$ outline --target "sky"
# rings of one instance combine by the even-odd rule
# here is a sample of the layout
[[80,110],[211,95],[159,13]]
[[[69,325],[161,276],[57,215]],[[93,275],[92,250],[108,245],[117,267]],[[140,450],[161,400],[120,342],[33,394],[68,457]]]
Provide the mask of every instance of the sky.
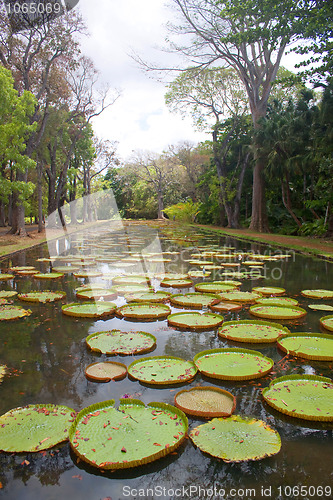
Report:
[[170,63],[173,57],[158,48],[163,46],[166,33],[165,24],[172,14],[165,6],[165,0],[125,0],[121,2],[113,0],[80,0],[76,7],[82,14],[91,36],[82,40],[82,52],[91,58],[99,71],[101,84],[107,83],[122,94],[115,103],[94,120],[93,125],[96,135],[100,138],[118,142],[117,153],[122,160],[130,159],[133,151],[149,151],[160,153],[171,145],[184,141],[197,142],[211,138],[209,133],[195,131],[190,118],[182,119],[180,115],[170,113],[164,102],[165,83],[159,82],[152,74],[148,74],[129,56],[134,51],[150,62]]

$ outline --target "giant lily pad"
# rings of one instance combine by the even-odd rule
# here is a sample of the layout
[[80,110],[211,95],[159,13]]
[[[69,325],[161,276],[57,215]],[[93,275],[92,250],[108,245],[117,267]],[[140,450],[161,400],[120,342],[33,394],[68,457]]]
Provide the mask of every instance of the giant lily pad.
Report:
[[132,294],[126,296],[127,303],[128,302],[151,302],[156,303],[165,302],[169,299],[171,294],[169,292],[159,291],[153,292],[155,291],[148,291],[146,292],[136,292]]
[[296,417],[308,420],[333,421],[333,381],[328,378],[311,375],[288,375],[273,380],[268,387],[263,390],[262,394],[266,402],[275,409],[290,416]]
[[278,341],[278,345],[283,351],[295,356],[307,359],[326,361],[333,361],[333,336],[317,333],[310,333],[296,332],[288,335]]
[[308,313],[302,308],[294,306],[268,306],[257,305],[250,307],[249,312],[255,316],[263,318],[272,319],[282,319],[284,320],[291,319],[289,320],[296,319],[303,317]]
[[120,401],[119,409],[114,407],[114,400],[97,403],[82,410],[78,415],[69,432],[70,442],[75,453],[85,462],[102,469],[121,469],[133,467],[149,463],[162,457],[172,452],[184,441],[188,427],[187,418],[181,410],[165,403],[150,403],[146,406],[140,400],[126,399]]
[[284,294],[286,290],[284,288],[276,287],[255,287],[252,289],[254,292],[258,292],[262,294],[263,295],[280,295]]
[[180,312],[172,314],[168,317],[168,324],[179,328],[183,328],[193,330],[212,329],[222,324],[224,318],[220,315],[213,313],[188,312]]
[[332,306],[325,304],[309,304],[308,307],[313,310],[324,311],[329,311],[329,312],[333,311],[333,306]]
[[99,332],[89,335],[86,339],[87,345],[94,351],[105,354],[112,355],[120,354],[124,355],[128,355],[147,352],[153,349],[156,344],[156,338],[151,334],[144,332],[122,332],[118,330],[113,330],[111,331]]
[[33,292],[22,293],[18,295],[18,299],[29,302],[40,302],[44,303],[47,302],[51,302],[59,300],[61,300],[66,297],[66,292],[60,291],[31,291]]
[[301,294],[306,297],[316,299],[332,299],[333,297],[333,290],[319,289],[306,289],[308,290],[303,290],[302,289]]
[[11,290],[5,291],[7,290],[4,290],[0,291],[0,298],[11,298],[17,295],[18,293],[17,291]]
[[32,276],[36,279],[48,280],[46,279],[59,279],[63,277],[64,277],[64,273],[61,273],[52,272],[48,273],[37,273]]
[[124,378],[127,373],[127,369],[126,365],[116,362],[107,361],[103,362],[96,362],[91,364],[86,367],[85,374],[88,379],[95,381],[105,382],[109,382],[112,380],[119,380]]
[[239,321],[235,321],[225,322],[222,327],[218,330],[218,334],[220,337],[240,342],[257,343],[267,343],[274,342],[279,338],[290,333],[290,331],[285,327],[276,323],[261,321],[241,320]]
[[33,266],[15,266],[13,267],[9,268],[10,272],[15,272],[26,271],[30,271],[35,270],[36,272],[36,268]]
[[103,276],[103,273],[95,271],[85,271],[87,272],[83,272],[73,273],[74,277],[79,278],[92,278],[99,277]]
[[68,439],[68,431],[75,414],[74,410],[65,406],[50,404],[43,405],[37,404],[14,409],[9,411],[0,417],[0,450],[7,452],[36,452],[53,447],[57,444]]
[[328,315],[330,316],[325,316],[321,318],[320,317],[320,322],[321,326],[322,326],[326,329],[330,331],[333,331],[333,315]]
[[197,371],[196,367],[192,361],[188,361],[178,357],[170,356],[157,356],[155,357],[150,357],[142,358],[131,363],[128,368],[128,372],[132,377],[145,383],[162,385],[167,384],[175,384],[187,381],[193,379]]
[[0,321],[11,320],[15,320],[30,315],[32,311],[30,310],[24,309],[18,306],[4,305],[5,306],[0,306]]
[[117,307],[115,303],[102,301],[95,302],[82,304],[78,303],[73,303],[62,306],[62,313],[68,316],[90,318],[99,318],[108,317],[112,316],[115,312]]
[[261,294],[254,292],[250,292],[235,290],[236,291],[232,291],[220,293],[220,297],[224,300],[233,302],[248,303],[254,302],[257,299],[261,297]]
[[125,276],[119,276],[112,278],[113,284],[125,285],[123,284],[145,284],[150,283],[150,280],[148,276],[142,275],[127,275]]
[[195,285],[195,289],[197,292],[212,293],[219,293],[226,292],[230,290],[234,290],[238,287],[237,286],[231,282],[221,281],[218,281],[214,282],[207,282],[199,283]]
[[188,288],[192,286],[194,282],[190,279],[164,279],[160,282],[160,286],[164,287],[179,288]]
[[179,294],[171,295],[170,300],[171,304],[176,305],[174,306],[188,307],[200,309],[200,308],[209,306],[209,305],[218,303],[220,300],[219,296],[214,294],[210,294],[206,293],[206,294],[198,292],[193,292],[195,293]]
[[134,303],[126,304],[122,306],[117,309],[117,315],[124,318],[129,319],[151,320],[164,319],[171,313],[170,307],[164,304],[146,303]]
[[53,268],[53,271],[56,272],[68,274],[76,272],[80,270],[80,268],[79,267],[71,266],[58,266]]
[[299,302],[295,299],[288,297],[282,297],[278,296],[276,297],[261,297],[255,300],[256,304],[267,305],[288,306],[297,306]]
[[155,277],[160,280],[184,280],[188,279],[189,275],[186,273],[165,273],[161,274],[157,274]]
[[114,285],[112,288],[120,294],[125,295],[130,295],[134,293],[141,292],[153,291],[153,290],[151,286],[147,284],[121,284],[117,285]]
[[0,273],[0,281],[8,281],[14,279],[14,275],[12,274],[4,273]]
[[107,300],[109,301],[114,299],[117,298],[117,294],[114,289],[94,288],[92,289],[87,289],[81,290],[76,292],[77,297],[83,300],[98,300],[102,298]]
[[264,356],[259,352],[253,350],[220,348],[220,349],[205,350],[195,355],[194,362],[200,372],[210,377],[228,380],[246,380],[258,378],[267,374],[272,368],[273,364],[273,360]]
[[225,301],[222,301],[216,304],[212,304],[209,306],[212,311],[215,312],[219,313],[224,312],[234,312],[238,311],[242,309],[242,304],[238,303],[229,302]]
[[194,428],[189,435],[194,444],[199,447],[201,451],[205,452],[226,462],[239,462],[253,460],[259,460],[277,454],[281,448],[281,440],[279,434],[270,427],[264,421],[241,417],[237,415],[226,418],[215,418],[209,422]]
[[236,398],[229,392],[219,388],[210,386],[208,387],[194,387],[188,390],[183,390],[177,393],[175,397],[175,405],[183,411],[188,414],[203,417],[207,417],[211,418],[213,417],[230,416],[236,408]]

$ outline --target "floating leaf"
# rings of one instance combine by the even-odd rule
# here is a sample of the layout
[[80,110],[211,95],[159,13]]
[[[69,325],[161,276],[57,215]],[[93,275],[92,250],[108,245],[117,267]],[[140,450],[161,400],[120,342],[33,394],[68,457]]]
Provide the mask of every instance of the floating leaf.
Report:
[[237,290],[236,291],[232,291],[220,293],[220,296],[222,300],[230,301],[232,302],[249,303],[253,302],[257,299],[261,297],[261,294],[254,292],[244,292]]
[[62,273],[51,272],[49,273],[38,273],[33,275],[34,278],[39,279],[59,279],[63,277],[65,275]]
[[14,275],[12,274],[4,273],[0,273],[0,281],[6,281],[14,279]]
[[125,276],[118,276],[113,278],[112,280],[113,284],[143,284],[147,283],[146,284],[150,283],[150,279],[149,276],[139,275],[127,275]]
[[219,379],[232,380],[246,380],[258,378],[267,374],[273,367],[273,360],[264,356],[259,352],[254,350],[222,348],[202,351],[195,355],[194,362],[200,372],[207,376]]
[[220,315],[212,313],[188,312],[182,312],[178,313],[173,313],[168,316],[168,324],[180,328],[188,329],[193,330],[197,330],[212,329],[222,324],[224,318]]
[[105,289],[101,288],[101,289],[94,288],[92,289],[86,289],[79,291],[76,292],[77,297],[83,300],[94,300],[96,301],[103,297],[105,299],[109,301],[117,298],[117,293],[112,289]]
[[119,307],[117,310],[117,315],[124,318],[129,319],[151,320],[164,319],[171,313],[171,309],[167,305],[163,304],[145,303],[132,303]]
[[261,297],[255,300],[256,303],[262,305],[268,305],[287,306],[297,306],[299,302],[295,299],[287,297],[282,297],[278,296],[276,297]]
[[30,315],[32,311],[30,310],[24,309],[18,306],[4,305],[5,306],[0,306],[0,321],[13,320],[19,319],[23,317],[28,316]]
[[313,310],[324,311],[333,311],[333,306],[325,304],[309,304],[308,307]]
[[192,292],[194,293],[180,294],[171,295],[170,300],[171,304],[184,307],[200,308],[209,306],[209,305],[218,303],[220,300],[219,296],[215,294],[210,294],[206,293],[206,294],[198,292]]
[[332,299],[333,297],[333,290],[317,289],[309,289],[305,290],[302,290],[301,293],[304,296],[309,298],[320,299]]
[[18,292],[13,290],[5,291],[7,290],[4,290],[0,291],[0,298],[11,298],[17,295],[18,293]]
[[156,303],[165,302],[169,299],[171,294],[169,292],[159,291],[153,292],[155,291],[148,291],[146,292],[136,292],[129,295],[126,295],[126,298],[127,302],[149,302]]
[[303,317],[308,313],[302,308],[294,306],[268,306],[256,305],[249,308],[249,312],[255,316],[263,318],[274,319],[297,319]]
[[225,322],[222,327],[218,330],[218,334],[220,337],[240,342],[259,343],[265,343],[274,342],[281,336],[289,334],[290,332],[287,328],[275,323],[261,321],[242,320],[238,321]]
[[219,388],[208,386],[210,387],[195,387],[188,390],[183,390],[177,393],[175,397],[175,405],[183,411],[188,414],[196,416],[213,418],[212,417],[230,416],[236,408],[236,398],[229,392]]
[[86,342],[89,348],[97,352],[110,355],[122,354],[123,355],[128,355],[147,352],[153,349],[156,344],[156,338],[149,333],[143,332],[122,332],[118,330],[113,330],[111,331],[99,332],[91,334],[86,338]]
[[276,287],[254,287],[252,290],[252,291],[257,292],[263,295],[280,295],[284,294],[286,290],[284,288]]
[[127,369],[126,365],[116,362],[106,361],[104,362],[96,362],[91,364],[86,367],[85,373],[86,377],[92,380],[96,381],[105,382],[109,382],[112,380],[119,380],[125,377],[127,373]]
[[164,287],[179,288],[188,288],[193,286],[193,281],[189,279],[163,279],[160,284],[160,286]]
[[330,331],[333,331],[333,315],[328,315],[330,316],[325,316],[321,318],[320,317],[320,322],[321,326]]
[[69,432],[71,446],[75,453],[84,461],[96,467],[103,469],[118,469],[134,467],[152,462],[172,452],[184,441],[188,427],[187,418],[181,410],[165,403],[150,403],[146,406],[139,400],[126,399],[121,401],[119,409],[114,408],[114,400],[106,401],[92,405],[82,410],[78,415]]
[[158,356],[154,357],[150,357],[142,358],[131,363],[128,369],[129,375],[138,380],[151,384],[176,384],[193,379],[196,374],[197,369],[193,362],[172,356]]
[[103,273],[95,271],[86,271],[88,272],[83,272],[73,273],[74,277],[79,278],[91,278],[100,277],[104,274]]
[[41,303],[57,301],[63,299],[66,297],[66,293],[62,291],[31,291],[33,292],[22,293],[18,295],[18,299],[29,302],[43,302]]
[[242,304],[238,303],[228,302],[222,301],[216,304],[212,304],[209,306],[212,311],[215,312],[219,313],[224,312],[234,312],[238,311],[242,309]]
[[207,282],[199,283],[195,285],[195,289],[197,292],[212,293],[219,293],[226,292],[231,290],[235,290],[238,286],[231,282],[225,281],[217,281],[213,282]]
[[1,382],[3,378],[7,371],[7,366],[5,365],[0,365],[0,382]]
[[275,409],[290,416],[296,417],[308,420],[333,421],[333,381],[328,378],[311,375],[288,375],[273,380],[268,387],[263,390],[262,394],[266,402]]
[[227,462],[237,462],[253,460],[259,460],[277,454],[281,448],[281,440],[279,434],[264,422],[260,420],[245,418],[238,416],[232,416],[227,418],[215,418],[209,422],[192,429],[189,435],[194,444],[199,447],[201,451],[208,453]]
[[59,443],[68,439],[68,430],[75,414],[73,409],[63,406],[51,404],[39,404],[35,405],[31,405],[11,410],[0,417],[0,450],[8,452],[35,452],[47,449],[52,447]]
[[53,271],[56,272],[68,274],[76,272],[80,270],[80,268],[79,267],[71,266],[58,266],[53,268]]
[[317,333],[310,333],[296,332],[288,335],[278,341],[278,345],[283,351],[295,356],[307,359],[326,361],[333,361],[333,336]]
[[77,303],[73,303],[62,306],[62,311],[64,315],[76,317],[95,318],[99,318],[108,317],[112,316],[115,312],[117,307],[115,303],[102,301],[95,302],[82,304]]

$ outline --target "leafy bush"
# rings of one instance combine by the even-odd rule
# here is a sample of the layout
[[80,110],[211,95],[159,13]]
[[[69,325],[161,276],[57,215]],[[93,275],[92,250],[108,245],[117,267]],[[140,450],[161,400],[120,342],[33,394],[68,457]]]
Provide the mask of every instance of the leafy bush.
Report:
[[298,230],[298,234],[302,236],[321,236],[327,232],[327,223],[326,225],[324,219],[319,219],[312,222],[307,222],[303,223],[300,229]]
[[187,200],[189,201],[179,203],[166,208],[164,211],[170,218],[177,221],[188,222],[193,222],[196,216],[199,212],[199,208],[201,204],[197,202],[195,203],[191,200]]

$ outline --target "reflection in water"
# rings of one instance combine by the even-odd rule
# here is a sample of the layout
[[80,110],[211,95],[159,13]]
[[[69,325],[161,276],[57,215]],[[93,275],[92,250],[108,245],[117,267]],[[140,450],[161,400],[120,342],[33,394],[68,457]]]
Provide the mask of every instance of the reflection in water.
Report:
[[[115,318],[95,321],[70,318],[61,314],[62,302],[53,304],[28,304],[33,314],[23,320],[10,323],[0,322],[0,363],[8,366],[9,372],[1,383],[0,413],[31,403],[47,403],[64,404],[78,410],[95,402],[114,399],[117,406],[120,397],[127,396],[139,398],[145,403],[160,400],[174,405],[174,396],[178,390],[199,385],[214,385],[232,392],[237,400],[236,414],[246,415],[262,419],[279,432],[282,440],[282,449],[278,455],[258,462],[228,464],[204,454],[188,440],[173,454],[146,466],[117,472],[101,472],[81,461],[71,452],[69,443],[64,443],[51,450],[34,454],[0,454],[0,495],[7,499],[25,500],[69,498],[73,500],[143,498],[138,495],[127,496],[128,487],[132,490],[161,488],[167,495],[151,495],[144,498],[176,498],[172,490],[183,487],[187,493],[192,486],[192,498],[205,498],[193,488],[224,488],[226,498],[231,498],[231,488],[244,489],[244,494],[235,498],[261,498],[261,488],[273,487],[271,498],[279,498],[278,485],[333,485],[331,449],[333,425],[290,418],[274,410],[263,402],[260,391],[275,378],[290,373],[311,373],[332,377],[332,363],[312,362],[286,357],[276,349],[275,344],[241,344],[220,339],[216,331],[194,332],[177,330],[168,326],[166,321],[136,323]],[[171,229],[125,224],[113,230],[107,227],[66,236],[67,240],[55,246],[57,254],[65,252],[68,261],[37,262],[38,258],[48,258],[47,245],[14,255],[0,264],[3,271],[12,265],[35,265],[41,272],[48,272],[52,266],[70,264],[72,258],[79,256],[84,269],[102,270],[104,278],[82,279],[68,273],[58,281],[45,281],[22,277],[1,285],[1,289],[14,289],[21,293],[36,290],[66,290],[68,302],[76,301],[75,288],[85,283],[98,283],[107,287],[112,285],[112,275],[135,273],[148,270],[149,274],[188,271],[191,254],[197,252],[197,247],[206,245],[233,246],[239,250],[274,253],[273,249],[186,229],[186,234]],[[260,379],[241,382],[228,382],[197,375],[192,383],[176,386],[151,386],[126,378],[120,382],[96,383],[87,380],[84,374],[87,365],[97,360],[111,359],[106,356],[93,353],[86,346],[85,339],[90,333],[112,329],[131,331],[140,330],[152,333],[158,338],[156,350],[142,357],[167,354],[189,359],[202,350],[223,347],[239,347],[258,350],[275,361],[272,372]],[[332,263],[293,254],[290,259],[266,262],[264,268],[266,279],[242,280],[242,291],[250,290],[255,286],[278,286],[286,288],[289,296],[298,298],[302,308],[313,302],[300,295],[300,290],[307,288],[332,288],[333,268]],[[291,331],[320,331],[319,322],[322,313],[310,310],[304,319],[286,324]],[[246,304],[239,313],[225,313],[225,321],[250,318]],[[128,365],[139,356],[118,357],[112,358]],[[162,252],[170,252],[163,268],[158,260]],[[189,418],[190,429],[200,424],[202,420]],[[117,305],[125,303],[124,296],[116,298]],[[128,263],[130,253],[139,260]],[[159,280],[153,278],[153,285],[159,290]],[[14,304],[23,304],[15,298]]]

